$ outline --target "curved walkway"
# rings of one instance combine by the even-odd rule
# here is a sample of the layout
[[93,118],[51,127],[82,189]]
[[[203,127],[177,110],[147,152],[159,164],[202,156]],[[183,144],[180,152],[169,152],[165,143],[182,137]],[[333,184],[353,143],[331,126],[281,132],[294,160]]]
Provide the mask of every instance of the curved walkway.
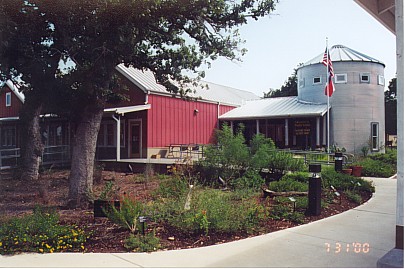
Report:
[[375,182],[376,194],[366,203],[356,208],[334,216],[308,224],[264,235],[224,244],[193,249],[155,252],[156,253],[110,253],[106,254],[96,253],[82,254],[78,253],[36,254],[25,254],[10,256],[0,256],[0,267],[109,267],[325,267],[376,267],[377,260],[393,248],[395,243],[396,179],[378,178],[367,178]]

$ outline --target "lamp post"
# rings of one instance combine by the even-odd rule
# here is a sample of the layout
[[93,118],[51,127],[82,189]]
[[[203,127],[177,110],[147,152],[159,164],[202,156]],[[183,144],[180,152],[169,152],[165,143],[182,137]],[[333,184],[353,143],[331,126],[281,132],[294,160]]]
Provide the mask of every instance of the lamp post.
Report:
[[321,178],[320,174],[321,170],[321,165],[319,164],[310,164],[309,167],[310,176],[309,177],[309,181],[308,202],[308,206],[306,214],[312,216],[317,216],[321,214]]

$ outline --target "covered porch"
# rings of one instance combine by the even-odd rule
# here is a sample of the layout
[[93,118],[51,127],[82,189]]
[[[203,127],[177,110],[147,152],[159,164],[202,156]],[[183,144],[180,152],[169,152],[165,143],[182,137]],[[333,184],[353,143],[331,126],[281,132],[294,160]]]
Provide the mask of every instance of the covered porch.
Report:
[[245,105],[235,109],[221,116],[220,119],[223,122],[228,122],[232,129],[236,130],[239,124],[244,124],[244,135],[247,141],[251,140],[255,134],[261,133],[267,138],[271,138],[278,148],[286,148],[303,150],[320,149],[327,144],[327,113],[328,109],[326,104],[317,104],[299,101],[296,97],[283,97],[279,98],[270,98],[249,102]]

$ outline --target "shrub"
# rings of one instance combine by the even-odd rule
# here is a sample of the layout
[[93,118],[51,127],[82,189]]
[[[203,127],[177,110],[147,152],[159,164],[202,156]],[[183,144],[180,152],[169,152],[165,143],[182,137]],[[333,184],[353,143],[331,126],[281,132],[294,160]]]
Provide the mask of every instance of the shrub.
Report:
[[139,226],[138,220],[139,222],[139,217],[143,214],[144,210],[142,203],[138,201],[125,196],[121,203],[120,209],[116,209],[113,205],[103,210],[108,218],[108,219],[124,228],[129,229],[131,233],[137,233]]
[[348,199],[353,202],[359,205],[360,203],[361,205],[362,200],[361,196],[353,191],[348,190],[344,192]]
[[76,226],[67,226],[58,224],[58,215],[53,211],[47,211],[39,207],[35,207],[33,214],[27,215],[20,218],[12,218],[0,225],[0,254],[7,254],[23,252],[32,252],[47,253],[67,251],[83,251],[87,237],[84,231]]
[[288,219],[289,213],[290,215],[291,210],[287,205],[281,204],[276,204],[276,205],[272,207],[270,215],[271,218],[275,220],[284,220]]
[[323,188],[330,188],[330,186],[334,186],[337,190],[341,191],[357,189],[355,190],[359,191],[365,191],[371,193],[375,192],[375,187],[370,182],[360,178],[349,175],[336,172],[333,167],[327,167],[323,169],[322,174],[322,180]]
[[155,236],[155,232],[144,235],[139,235],[130,234],[129,238],[125,240],[124,247],[129,250],[136,252],[150,252],[158,250],[160,247],[160,239]]
[[235,189],[240,189],[244,190],[249,189],[256,190],[254,191],[260,190],[261,186],[265,183],[265,180],[260,176],[259,172],[254,170],[255,169],[248,169],[244,175],[240,178],[233,180],[231,183]]
[[362,171],[362,175],[372,177],[389,177],[395,174],[396,173],[396,169],[395,165],[389,164],[378,159],[366,158],[360,162],[356,163],[356,165],[360,165],[363,167]]
[[235,199],[233,192],[224,192],[219,190],[207,189],[201,189],[194,192],[190,210],[185,211],[181,208],[176,209],[179,211],[173,213],[168,219],[169,224],[179,229],[191,231],[193,233],[201,233],[206,234],[211,231],[222,232],[248,231],[257,228],[258,224],[266,217],[266,211],[264,207],[252,199]]
[[170,178],[166,178],[162,180],[159,184],[159,186],[156,191],[152,192],[155,196],[159,196],[163,198],[177,198],[183,195],[187,192],[189,187],[187,181],[181,178],[177,177],[172,177]]
[[283,176],[281,180],[291,180],[289,179],[296,181],[303,183],[304,183],[308,184],[309,176],[308,172],[296,172],[288,174],[287,174]]
[[396,165],[397,163],[397,150],[394,150],[386,149],[386,153],[380,153],[367,156],[371,159],[381,161],[387,164]]
[[288,178],[282,178],[282,179],[278,181],[270,182],[269,187],[270,190],[278,192],[293,191],[298,191],[303,192],[308,191],[308,184],[306,183],[299,182],[290,177],[286,177]]

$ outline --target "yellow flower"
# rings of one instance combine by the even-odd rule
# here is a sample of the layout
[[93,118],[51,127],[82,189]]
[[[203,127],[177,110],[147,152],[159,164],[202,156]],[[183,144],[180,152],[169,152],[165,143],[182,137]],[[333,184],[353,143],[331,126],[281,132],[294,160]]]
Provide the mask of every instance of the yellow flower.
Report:
[[81,244],[81,248],[84,250],[85,247],[82,245]]
[[42,254],[44,250],[43,249],[39,249],[39,250]]
[[17,245],[19,242],[17,241],[13,244]]
[[45,245],[48,249],[51,248],[48,244],[45,244]]
[[1,241],[0,243],[0,247],[3,245]]

